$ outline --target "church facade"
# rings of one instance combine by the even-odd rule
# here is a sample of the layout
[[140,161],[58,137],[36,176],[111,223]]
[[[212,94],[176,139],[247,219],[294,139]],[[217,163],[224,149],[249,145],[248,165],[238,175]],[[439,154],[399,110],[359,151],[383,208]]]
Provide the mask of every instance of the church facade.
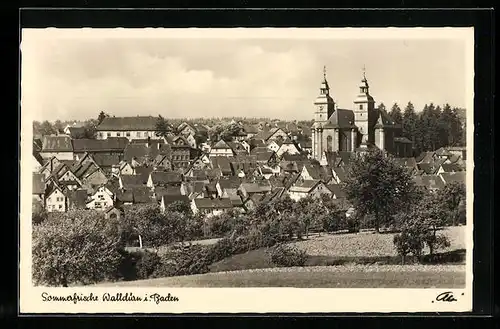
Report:
[[352,109],[340,109],[331,96],[325,70],[319,94],[314,102],[314,119],[312,127],[312,157],[319,161],[325,161],[327,152],[355,152],[371,147],[376,147],[390,154],[401,157],[411,156],[412,148],[412,142],[402,137],[402,128],[400,124],[396,124],[387,112],[383,109],[376,107],[374,98],[370,95],[368,82],[364,73],[359,88],[359,93],[353,101]]

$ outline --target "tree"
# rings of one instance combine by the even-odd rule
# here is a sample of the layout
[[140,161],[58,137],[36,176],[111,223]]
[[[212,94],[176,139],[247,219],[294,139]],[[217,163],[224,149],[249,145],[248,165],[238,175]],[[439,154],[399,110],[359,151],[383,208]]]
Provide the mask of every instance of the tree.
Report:
[[164,137],[174,131],[174,129],[171,124],[168,123],[166,119],[159,115],[155,125],[155,135],[160,137]]
[[95,139],[96,137],[96,132],[97,134],[96,128],[98,124],[99,123],[95,120],[91,119],[84,124],[84,133],[83,138],[90,139]]
[[132,205],[124,207],[125,213],[125,217],[122,222],[123,224],[124,240],[130,243],[136,239],[140,239],[142,242],[144,247],[149,247],[156,248],[166,244],[175,240],[175,236],[170,227],[172,223],[168,223],[165,214],[161,213],[159,206],[158,205]]
[[53,129],[58,133],[62,133],[64,132],[64,128],[62,122],[60,120],[56,120],[53,125]]
[[398,104],[396,103],[395,102],[391,109],[390,114],[390,115],[394,121],[398,124],[401,124],[403,121],[403,115],[401,110]]
[[42,136],[51,135],[56,133],[56,131],[49,121],[46,120],[42,122],[40,126],[40,132]]
[[41,201],[37,200],[33,200],[32,203],[32,223],[36,225],[41,223],[47,219],[47,215],[48,215]]
[[307,239],[309,236],[309,232],[311,227],[322,226],[321,217],[325,212],[325,208],[323,207],[320,201],[309,196],[301,199],[296,203],[296,206],[294,210],[298,215],[304,229],[304,232]]
[[439,191],[437,197],[439,203],[444,210],[446,215],[446,224],[456,226],[460,220],[461,213],[460,212],[460,206],[461,204],[465,205],[466,197],[466,188],[465,184],[458,182],[451,182],[453,183],[446,184],[444,188]]
[[358,154],[349,169],[346,181],[343,183],[347,196],[360,216],[373,215],[375,228],[379,233],[381,225],[391,223],[393,214],[408,208],[415,200],[416,187],[411,177],[409,172],[400,166],[390,157],[387,157],[380,151],[375,150],[362,154]]
[[403,136],[407,138],[413,142],[415,144],[417,141],[417,132],[418,134],[417,126],[418,116],[415,111],[413,104],[409,101],[407,105],[405,108],[403,115]]
[[456,107],[452,109],[452,119],[450,127],[451,131],[451,135],[453,136],[453,140],[452,145],[465,146],[466,144],[466,137],[465,128],[466,120],[465,116],[466,110],[462,108],[456,108]]
[[102,121],[106,118],[110,116],[103,111],[101,111],[98,116],[97,121],[97,123],[98,125],[102,123]]
[[384,103],[382,102],[381,102],[378,107],[379,110],[381,111],[385,111],[386,109],[386,107]]
[[120,230],[118,221],[112,219],[104,220],[102,213],[94,211],[72,211],[66,213],[54,214],[54,216],[38,225],[33,226],[33,241],[32,245],[33,259],[33,278],[36,284],[67,287],[71,283],[89,284],[116,277],[118,267],[122,258],[120,251],[124,248],[120,237]]
[[192,211],[190,206],[188,202],[184,201],[174,201],[165,208],[168,213],[175,212],[181,213],[187,217],[192,215]]

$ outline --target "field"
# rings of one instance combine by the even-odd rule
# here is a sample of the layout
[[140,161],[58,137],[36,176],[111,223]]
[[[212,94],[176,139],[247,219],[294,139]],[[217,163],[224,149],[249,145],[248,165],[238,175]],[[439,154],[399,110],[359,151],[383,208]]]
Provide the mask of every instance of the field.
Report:
[[394,250],[393,243],[393,234],[376,234],[369,232],[354,234],[324,234],[312,236],[307,240],[291,243],[297,247],[307,251],[309,258],[304,267],[278,268],[271,262],[268,249],[264,248],[229,257],[210,266],[210,273],[205,274],[135,281],[99,284],[102,286],[139,286],[176,287],[263,287],[370,288],[394,288],[398,287],[411,288],[450,288],[463,287],[465,283],[465,266],[463,261],[465,253],[465,227],[454,227],[441,230],[450,240],[451,246],[442,253],[445,264],[423,265],[401,265],[401,260]]
[[303,267],[297,268],[278,268],[225,272],[135,281],[101,284],[97,286],[160,287],[280,287],[313,288],[395,288],[399,287],[410,288],[457,288],[465,286],[465,267],[460,265],[446,266],[427,266],[423,265],[401,266],[356,266]]

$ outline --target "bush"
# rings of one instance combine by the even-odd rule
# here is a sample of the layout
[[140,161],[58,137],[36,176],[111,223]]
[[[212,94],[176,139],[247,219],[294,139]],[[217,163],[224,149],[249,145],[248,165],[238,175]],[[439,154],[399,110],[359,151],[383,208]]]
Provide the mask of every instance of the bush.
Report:
[[209,246],[207,250],[207,260],[210,264],[221,260],[234,254],[234,244],[232,239],[228,238],[223,238],[213,245]]
[[89,284],[111,279],[115,279],[118,275],[118,269],[123,256],[120,251],[123,247],[120,237],[119,224],[117,220],[104,220],[102,213],[94,211],[72,211],[65,213],[57,214],[46,220],[40,224],[33,227],[32,247],[33,277],[35,284],[43,284],[53,286],[67,286],[71,284]]
[[270,254],[271,260],[274,264],[280,267],[285,267],[304,266],[308,258],[308,256],[305,251],[297,249],[297,248],[281,244],[272,249]]
[[161,262],[154,274],[154,277],[164,277],[186,275],[200,274],[207,273],[209,270],[208,266],[211,264],[207,256],[208,254],[208,247],[197,245],[192,245],[187,247],[180,246],[172,248],[161,255]]
[[136,279],[147,279],[151,277],[159,267],[161,263],[161,259],[156,252],[152,252],[146,251],[141,253],[141,255],[135,265],[136,271]]

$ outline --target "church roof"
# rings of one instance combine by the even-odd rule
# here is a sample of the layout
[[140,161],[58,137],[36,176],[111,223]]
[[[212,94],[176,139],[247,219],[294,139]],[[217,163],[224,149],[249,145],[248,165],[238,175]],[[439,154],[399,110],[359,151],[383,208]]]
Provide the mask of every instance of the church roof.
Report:
[[384,127],[391,127],[398,128],[401,126],[397,124],[396,123],[386,111],[382,109],[377,109],[377,119],[375,127],[377,128]]
[[354,125],[355,121],[354,113],[352,110],[342,109],[336,109],[334,113],[330,116],[329,121],[330,122],[323,127],[326,128],[353,128],[356,126]]

